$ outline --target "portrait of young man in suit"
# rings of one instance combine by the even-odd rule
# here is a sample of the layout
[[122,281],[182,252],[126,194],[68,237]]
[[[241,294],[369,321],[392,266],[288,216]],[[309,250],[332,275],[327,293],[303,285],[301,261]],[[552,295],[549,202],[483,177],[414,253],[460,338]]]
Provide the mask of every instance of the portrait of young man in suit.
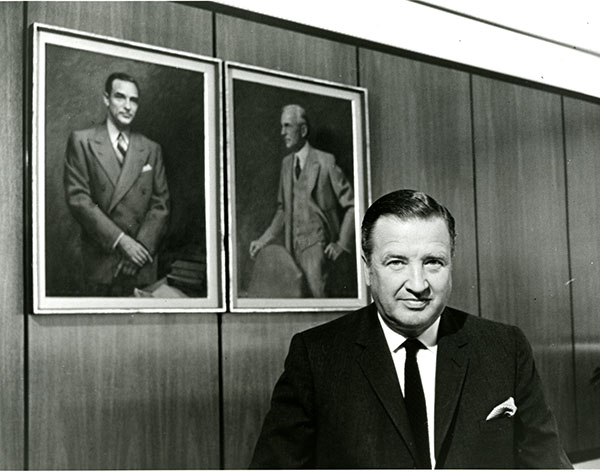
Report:
[[106,79],[103,101],[107,114],[106,122],[96,127],[72,132],[68,140],[64,173],[64,188],[68,207],[81,228],[81,252],[85,292],[83,296],[131,296],[135,287],[142,288],[157,280],[157,251],[167,228],[169,213],[169,193],[160,145],[130,129],[139,107],[140,88],[134,77],[117,71]]
[[282,159],[276,212],[269,226],[259,238],[251,242],[249,251],[253,259],[264,247],[283,234],[286,248],[303,274],[307,296],[317,298],[327,297],[327,283],[332,264],[344,253],[351,254],[354,241],[354,194],[352,186],[338,165],[333,155],[315,148],[308,142],[309,122],[305,109],[296,103],[283,106],[281,117],[281,134],[288,154]]
[[397,468],[511,469],[520,468],[572,468],[558,437],[555,419],[546,402],[529,343],[519,328],[473,316],[446,306],[452,290],[452,272],[455,243],[455,222],[449,211],[426,194],[410,190],[399,190],[381,197],[367,210],[362,223],[362,254],[364,273],[372,292],[373,304],[323,325],[295,335],[292,339],[284,370],[274,389],[271,404],[255,449],[251,467],[264,469],[337,468]]

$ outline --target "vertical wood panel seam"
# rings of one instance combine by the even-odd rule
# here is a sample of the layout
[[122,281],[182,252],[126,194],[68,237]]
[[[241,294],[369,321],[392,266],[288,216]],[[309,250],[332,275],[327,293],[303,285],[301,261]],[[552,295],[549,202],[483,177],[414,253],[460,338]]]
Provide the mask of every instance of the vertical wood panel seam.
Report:
[[211,15],[212,27],[212,54],[214,58],[217,58],[217,30],[216,32],[217,26],[217,20],[216,16],[217,16],[216,12],[213,11]]
[[469,87],[470,117],[471,139],[472,152],[473,198],[475,242],[476,279],[477,283],[477,298],[478,316],[482,317],[481,296],[481,283],[480,264],[479,237],[477,189],[476,157],[475,136],[474,113],[473,75],[474,74],[469,73]]
[[[565,111],[564,96],[560,95],[561,111],[561,126],[563,153],[564,178],[565,198],[566,237],[567,251],[567,266],[569,285],[568,283],[569,295],[570,323],[571,325],[571,357],[573,376],[572,384],[574,403],[575,416],[574,420],[575,424],[575,431],[579,432],[579,405],[576,384],[577,374],[577,370],[575,350],[575,327],[573,297],[572,275],[572,262],[570,232],[569,203],[568,166],[566,128]],[[580,449],[580,438],[578,432],[575,439],[577,446]]]
[[[217,346],[218,388],[219,448],[219,469],[225,470],[225,424],[224,411],[223,348],[223,313],[217,313]],[[218,58],[217,12],[211,11],[212,31],[212,54],[214,58]],[[221,95],[221,117],[223,124],[223,130],[225,130],[226,111],[225,100],[225,78],[223,73],[221,80],[221,89],[223,93]],[[226,280],[226,291],[222,295],[227,306],[228,283],[227,270],[228,264],[226,262],[223,275]],[[226,177],[225,173],[226,165],[223,165],[223,184],[222,195],[227,195],[226,181]],[[225,235],[229,229],[225,226],[222,244],[226,247]],[[226,136],[220,141],[224,147],[226,147]],[[227,225],[227,217],[222,224]],[[220,72],[224,72],[222,67]],[[223,154],[226,149],[222,149]],[[224,199],[222,204],[226,204]]]
[[[355,51],[356,63],[355,68],[356,66],[356,78],[355,78],[357,87],[358,86],[363,86],[361,85],[360,68],[360,48],[357,46],[355,46]],[[367,182],[368,186],[370,187],[370,182]]]
[[222,313],[217,313],[217,352],[218,358],[217,362],[218,368],[218,406],[219,428],[219,467],[222,471],[225,467],[225,442],[224,419],[224,394],[223,390],[224,386],[223,377],[223,344]]
[[[30,228],[28,208],[29,198],[28,170],[25,157],[27,153],[30,132],[28,123],[29,83],[28,52],[32,46],[28,39],[28,2],[23,2],[22,17],[22,136],[22,183],[23,194],[22,205],[22,219],[24,240],[22,250],[23,272],[23,281],[30,281],[27,261],[30,236],[28,228]],[[22,407],[23,415],[23,452],[23,470],[29,470],[29,418],[30,414],[29,405],[29,335],[28,326],[29,322],[28,309],[29,305],[27,284],[23,284],[23,294],[24,300],[22,307],[24,312],[13,316],[23,316],[23,363],[22,367],[23,371],[22,381],[23,385],[23,403]]]

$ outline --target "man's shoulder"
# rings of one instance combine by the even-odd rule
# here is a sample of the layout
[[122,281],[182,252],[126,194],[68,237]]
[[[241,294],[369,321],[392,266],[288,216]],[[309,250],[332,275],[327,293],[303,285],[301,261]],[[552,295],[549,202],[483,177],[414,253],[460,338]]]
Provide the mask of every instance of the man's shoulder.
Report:
[[131,139],[135,139],[136,140],[143,145],[147,147],[160,147],[160,144],[141,133],[136,131],[132,131],[131,135]]
[[470,340],[479,344],[488,345],[506,343],[517,338],[526,339],[521,330],[516,326],[484,317],[473,315],[460,310],[447,307],[444,313],[440,327],[441,332],[456,331],[460,331],[466,335]]
[[515,330],[516,328],[514,325],[484,317],[469,314],[455,309],[451,309],[455,312],[463,313],[466,317],[469,327],[474,330],[490,330],[496,332],[510,332]]
[[311,144],[310,150],[316,158],[317,160],[323,164],[328,164],[332,165],[335,164],[335,159],[334,155],[328,152],[319,149],[314,147]]
[[294,157],[294,153],[289,153],[284,156],[282,160],[282,167],[287,165],[291,165],[292,161]]
[[330,321],[299,333],[299,335],[309,342],[328,343],[336,343],[343,339],[352,339],[356,338],[358,332],[365,318],[369,316],[375,316],[370,305],[351,312],[350,312]]
[[96,134],[102,130],[102,125],[97,125],[99,126],[95,126],[82,129],[74,130],[71,133],[72,139],[79,140],[85,140],[96,135]]

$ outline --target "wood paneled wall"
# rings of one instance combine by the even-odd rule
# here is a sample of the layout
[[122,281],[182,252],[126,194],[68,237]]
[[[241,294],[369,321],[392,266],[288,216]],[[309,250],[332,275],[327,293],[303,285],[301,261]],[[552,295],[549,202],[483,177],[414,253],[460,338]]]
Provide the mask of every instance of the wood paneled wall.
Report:
[[575,391],[577,410],[578,450],[598,448],[600,441],[600,236],[600,105],[569,98],[564,98],[565,140],[566,144],[569,222],[568,226],[571,251],[571,274],[573,297],[573,316],[575,359]]
[[[227,314],[223,316],[223,412],[225,468],[247,468],[263,420],[268,408],[272,387],[281,373],[289,342],[293,334],[339,316],[332,314],[291,314]],[[282,29],[217,14],[217,56],[223,59],[356,85],[356,49],[350,46],[287,31]]]
[[[187,469],[219,468],[220,462],[218,320],[216,315],[177,315],[72,315],[29,318],[29,467],[36,469]],[[172,3],[120,2],[40,3],[27,4],[27,23],[40,22],[212,56],[212,13]]]
[[0,228],[0,242],[2,266],[0,280],[0,469],[20,469],[24,467],[24,380],[25,376],[24,361],[24,306],[23,302],[24,284],[23,258],[24,244],[23,231],[24,227],[23,212],[24,199],[23,178],[24,161],[23,150],[23,95],[26,91],[23,81],[23,5],[18,3],[0,3],[0,49],[2,53],[0,72],[0,105],[2,112],[0,123],[0,213],[2,221]]
[[478,313],[477,286],[477,259],[475,237],[474,189],[469,74],[369,50],[360,49],[360,69],[361,85],[369,90],[369,109],[373,200],[393,190],[401,188],[411,188],[425,191],[448,207],[455,218],[458,231],[456,257],[454,262],[455,286],[451,305],[473,313]]
[[0,280],[0,384],[0,468],[65,469],[245,468],[249,460],[293,333],[335,318],[340,314],[109,315],[23,316],[23,126],[23,78],[24,30],[33,22],[42,22],[338,82],[366,87],[369,92],[372,198],[401,187],[421,188],[447,205],[456,217],[459,232],[452,306],[520,326],[532,342],[549,401],[553,405],[567,450],[575,451],[600,447],[600,385],[589,382],[600,364],[598,307],[600,251],[598,236],[600,181],[600,105],[403,57],[181,4],[157,2],[33,2],[29,3],[0,3],[0,45],[4,52],[0,88],[5,119],[0,125],[1,152],[0,201],[4,223],[0,230],[4,275]]
[[546,392],[563,432],[563,443],[572,449],[575,445],[575,417],[572,360],[572,341],[564,154],[562,132],[561,99],[558,95],[475,76],[473,80],[473,98],[476,169],[480,287],[482,316],[517,325],[525,332],[534,349],[540,374],[546,386]]

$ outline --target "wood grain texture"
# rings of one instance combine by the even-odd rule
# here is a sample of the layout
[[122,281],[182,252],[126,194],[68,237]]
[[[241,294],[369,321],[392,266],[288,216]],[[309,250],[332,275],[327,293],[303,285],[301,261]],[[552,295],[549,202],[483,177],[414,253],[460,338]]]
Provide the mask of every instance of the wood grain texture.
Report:
[[0,213],[2,220],[0,231],[0,246],[2,250],[2,268],[0,279],[0,469],[22,469],[24,465],[24,365],[23,346],[24,340],[23,291],[23,200],[24,196],[23,181],[23,93],[24,89],[22,67],[23,61],[22,27],[23,3],[9,3],[0,3],[0,49],[2,53],[2,66],[0,70],[0,100],[3,118],[0,122],[0,168]]
[[224,441],[225,469],[243,469],[248,467],[260,430],[269,407],[272,390],[277,380],[283,371],[283,365],[292,336],[296,333],[331,320],[339,316],[332,314],[228,314],[223,316],[222,332],[223,344]]
[[29,466],[35,469],[213,469],[219,467],[219,431],[217,327],[214,316],[184,315],[101,315],[29,317],[30,361],[30,441]]
[[473,81],[478,229],[480,257],[481,316],[517,325],[524,331],[533,347],[539,372],[546,388],[547,397],[557,417],[564,444],[569,449],[573,449],[575,428],[574,389],[567,235],[564,154],[562,139],[561,100],[558,95],[474,76]]
[[577,413],[578,450],[600,448],[600,259],[600,239],[598,235],[600,216],[600,117],[600,105],[565,97],[564,101],[568,194],[569,228],[573,306],[575,353],[575,374]]
[[465,73],[365,49],[359,49],[361,85],[369,90],[369,101],[372,183],[373,200],[386,193],[401,188],[410,188],[424,191],[449,208],[456,220],[458,237],[454,269],[454,287],[451,305],[473,313],[478,313],[474,186],[470,107],[469,75]]
[[[48,469],[156,469],[219,468],[218,328],[216,315],[72,315],[72,316],[29,317],[29,446],[29,464],[31,468]],[[206,55],[212,54],[212,14],[202,10],[165,2],[41,2],[28,4],[27,23],[39,22]]]
[[91,33],[119,38],[208,56],[212,54],[212,13],[203,10],[167,2],[30,2],[28,6],[28,23],[37,22],[79,30]]
[[[225,468],[244,468],[248,466],[270,399],[274,383],[281,373],[291,337],[295,333],[330,320],[340,314],[254,314],[224,315],[222,329],[223,375],[223,415]],[[223,59],[354,85],[356,81],[356,48],[330,41],[222,15],[217,15],[217,56]]]
[[218,14],[216,23],[217,33],[216,50],[218,58],[296,74],[352,85],[356,85],[356,47],[350,46],[267,25]]

